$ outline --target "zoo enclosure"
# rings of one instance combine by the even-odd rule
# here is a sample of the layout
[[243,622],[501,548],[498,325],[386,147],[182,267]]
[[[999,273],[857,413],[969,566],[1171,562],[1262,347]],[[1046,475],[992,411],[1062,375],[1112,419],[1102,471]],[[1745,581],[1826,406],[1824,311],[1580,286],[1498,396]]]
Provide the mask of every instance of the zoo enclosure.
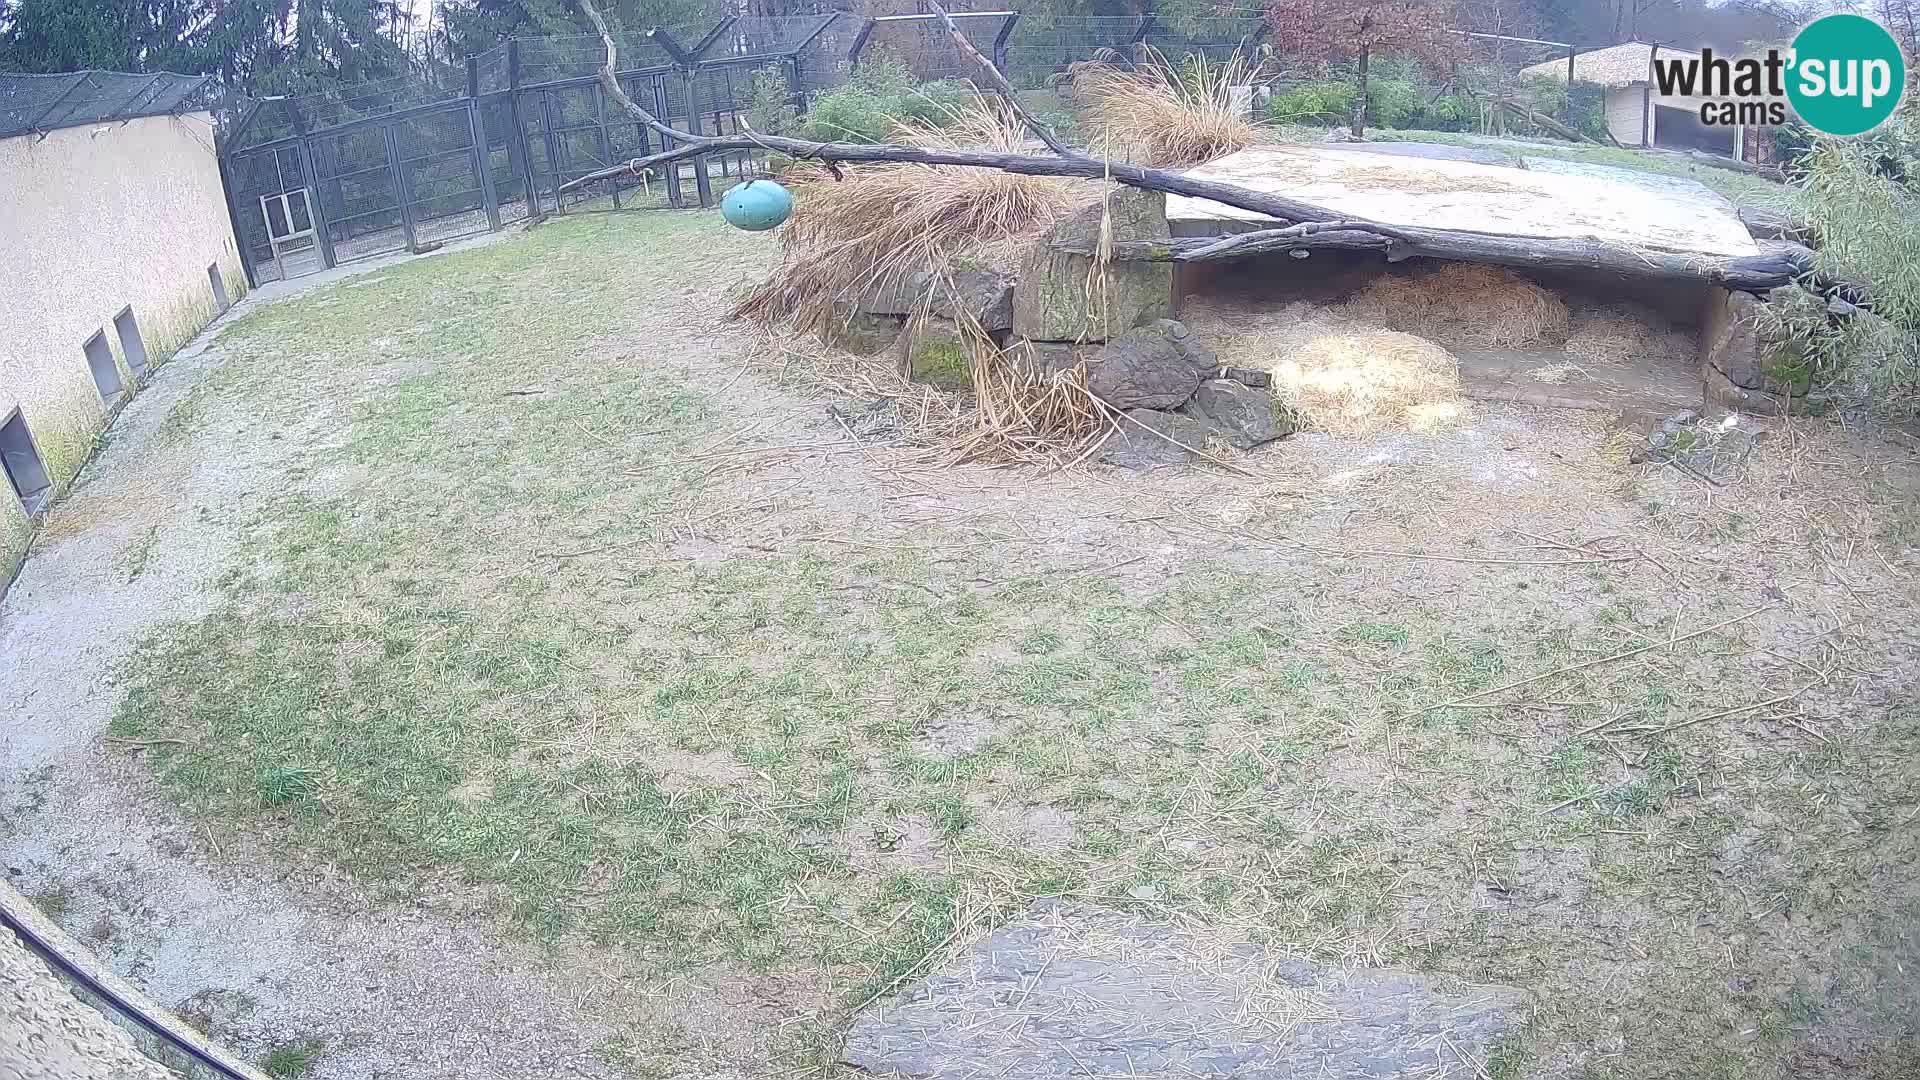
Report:
[[[609,194],[615,206],[712,206],[714,178],[739,178],[755,168],[747,152],[711,154],[580,192],[562,193],[566,182],[621,162],[671,148],[673,143],[622,115],[597,81],[605,49],[597,35],[516,38],[466,61],[463,85],[448,88],[410,77],[248,102],[224,118],[220,161],[235,229],[249,279],[256,285],[385,254],[431,250],[444,242],[567,211],[587,199]],[[973,72],[934,14],[869,17],[827,12],[819,15],[730,17],[699,33],[685,26],[616,35],[619,83],[627,94],[670,125],[695,134],[736,134],[759,91],[803,113],[814,95],[843,83],[863,59],[883,52],[907,64],[919,79],[970,77]],[[1223,55],[1259,42],[1266,26],[1255,12],[1180,25],[1144,18],[1061,17],[1023,21],[1018,11],[955,12],[956,26],[1016,83],[1032,86],[1105,48],[1126,54],[1149,45],[1170,57]]]

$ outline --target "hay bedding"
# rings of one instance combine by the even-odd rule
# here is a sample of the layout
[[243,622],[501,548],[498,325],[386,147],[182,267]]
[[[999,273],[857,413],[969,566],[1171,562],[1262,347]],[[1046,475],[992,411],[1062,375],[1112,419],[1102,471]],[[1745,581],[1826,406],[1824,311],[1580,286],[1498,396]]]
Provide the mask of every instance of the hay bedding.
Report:
[[1316,430],[1356,437],[1393,429],[1427,431],[1445,425],[1464,414],[1457,359],[1445,349],[1425,338],[1342,317],[1340,308],[1321,308],[1299,301],[1278,309],[1254,310],[1198,301],[1188,304],[1187,323],[1229,365],[1273,371],[1278,392]]

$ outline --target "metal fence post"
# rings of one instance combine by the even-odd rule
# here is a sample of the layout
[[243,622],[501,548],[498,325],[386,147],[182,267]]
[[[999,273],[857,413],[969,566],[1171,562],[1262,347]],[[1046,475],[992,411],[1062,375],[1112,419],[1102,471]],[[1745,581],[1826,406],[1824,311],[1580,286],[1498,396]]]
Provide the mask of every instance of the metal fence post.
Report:
[[[688,133],[695,135],[702,134],[698,89],[697,70],[689,68],[686,72],[686,94]],[[713,205],[710,179],[705,155],[696,155],[693,160],[693,166],[697,198],[700,207],[705,208]]]
[[[597,134],[597,141],[603,167],[611,167],[613,163],[612,147],[607,125],[605,91],[597,81],[593,86]],[[619,185],[617,180],[612,180],[609,184],[613,208],[617,210],[621,208]]]
[[857,68],[861,55],[867,43],[877,24],[877,19],[869,17],[864,22],[862,26],[855,36],[849,50],[847,59],[849,71]]
[[466,110],[470,135],[471,158],[491,231],[498,231],[501,227],[498,199],[491,169],[491,147],[480,114],[478,101],[479,97],[477,59],[470,57],[466,61],[467,83]]
[[1008,43],[1020,16],[1019,12],[1015,11],[1008,16],[995,39],[992,48],[992,62],[1004,77],[1007,73],[1007,51]]
[[395,125],[384,125],[382,132],[390,174],[408,250],[417,253],[418,243],[411,203],[410,185],[407,181]]
[[327,214],[319,187],[309,137],[303,134],[296,139],[302,171],[314,196],[308,200],[308,209],[324,265],[328,269],[337,264]]
[[1574,103],[1575,61],[1576,52],[1574,47],[1571,43],[1568,47],[1567,64],[1567,93],[1564,109],[1565,113],[1564,122],[1570,127],[1574,127]]
[[508,109],[512,132],[508,139],[510,167],[516,166],[521,177],[529,221],[537,222],[544,217],[537,190],[537,183],[530,156],[530,149],[520,103],[521,69],[519,39],[509,39],[507,44],[508,82]]
[[221,179],[233,238],[240,257],[242,268],[250,289],[257,288],[259,284],[256,267],[241,225],[241,218],[235,193],[238,189],[232,167],[232,153],[215,155]]
[[[678,161],[666,165],[666,177],[669,205],[679,207],[684,206],[684,196],[681,184],[681,169]],[[655,75],[653,79],[655,115],[671,125],[671,118],[666,91],[666,75]],[[660,143],[662,152],[675,148],[675,141],[661,134]]]
[[541,121],[544,145],[546,152],[555,212],[561,214],[565,212],[561,197],[560,186],[562,182],[558,145],[554,129],[551,94],[550,90],[541,90]]

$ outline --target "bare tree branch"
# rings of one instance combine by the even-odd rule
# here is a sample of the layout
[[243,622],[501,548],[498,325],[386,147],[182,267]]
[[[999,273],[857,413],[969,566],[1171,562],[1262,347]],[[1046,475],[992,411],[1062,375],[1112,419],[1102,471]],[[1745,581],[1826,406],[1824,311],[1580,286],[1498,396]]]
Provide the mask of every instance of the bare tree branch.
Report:
[[590,0],[578,0],[580,6],[594,25],[602,39],[605,55],[599,74],[600,85],[620,106],[638,121],[662,136],[684,142],[699,142],[700,138],[667,125],[634,102],[619,85],[616,71],[617,49],[607,22]]
[[1050,150],[1062,157],[1084,157],[1065,145],[1051,129],[1036,118],[1018,101],[1014,89],[1005,77],[989,59],[982,55],[958,27],[953,18],[939,0],[926,0],[927,6],[939,16],[959,51],[977,67],[998,95],[1030,131]]

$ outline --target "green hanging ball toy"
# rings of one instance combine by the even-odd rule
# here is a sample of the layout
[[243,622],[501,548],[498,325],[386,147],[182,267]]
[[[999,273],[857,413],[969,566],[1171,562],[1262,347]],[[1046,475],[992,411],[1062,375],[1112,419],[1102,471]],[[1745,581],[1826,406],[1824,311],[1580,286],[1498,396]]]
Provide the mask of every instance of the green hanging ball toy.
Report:
[[786,220],[792,211],[792,196],[785,187],[771,180],[753,179],[734,186],[725,193],[721,202],[722,213],[727,222],[742,230],[758,232],[772,229]]

